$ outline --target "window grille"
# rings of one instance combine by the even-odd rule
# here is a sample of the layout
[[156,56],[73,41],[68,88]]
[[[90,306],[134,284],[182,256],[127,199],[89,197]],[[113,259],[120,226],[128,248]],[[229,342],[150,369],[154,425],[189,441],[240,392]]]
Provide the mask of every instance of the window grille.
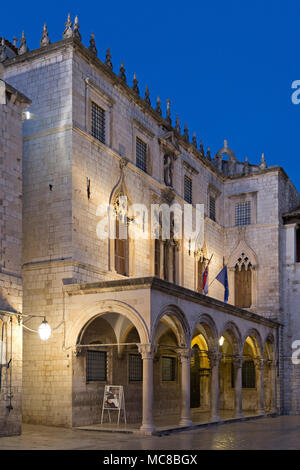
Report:
[[[256,376],[255,365],[253,360],[248,360],[244,362],[243,361],[242,370],[242,388],[255,388],[256,386]],[[235,386],[235,374],[234,365],[235,364],[231,363],[231,385],[233,389]]]
[[162,381],[175,381],[175,367],[176,361],[174,357],[170,357],[164,356],[166,357],[162,357]]
[[102,351],[87,350],[86,357],[86,382],[97,381],[107,381],[107,353]]
[[192,179],[185,175],[184,180],[184,199],[187,203],[192,204]]
[[241,203],[237,203],[235,207],[235,224],[236,226],[249,225],[251,224],[251,201]]
[[93,102],[92,103],[92,113],[91,132],[93,137],[94,137],[103,143],[105,143],[105,112],[103,109]]
[[210,197],[209,202],[209,215],[211,220],[216,221],[216,202],[214,198],[212,197]]
[[143,379],[143,362],[140,354],[129,354],[129,381],[132,382],[142,381]]
[[136,166],[142,170],[146,172],[147,170],[147,144],[145,144],[142,140],[137,137],[136,140]]

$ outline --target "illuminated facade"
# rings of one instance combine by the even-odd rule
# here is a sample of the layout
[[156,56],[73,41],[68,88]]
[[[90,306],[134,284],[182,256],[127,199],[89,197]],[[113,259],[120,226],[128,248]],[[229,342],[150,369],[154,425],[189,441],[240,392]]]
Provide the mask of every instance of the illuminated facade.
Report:
[[[170,101],[164,119],[159,98],[152,107],[148,86],[143,99],[140,95],[136,76],[131,87],[127,82],[124,66],[114,74],[108,49],[104,62],[98,59],[93,36],[88,49],[82,44],[77,19],[73,26],[68,19],[62,41],[50,44],[47,29],[43,31],[40,48],[28,52],[24,35],[18,50],[2,43],[2,78],[33,101],[28,110],[36,117],[23,122],[23,258],[22,262],[23,300],[22,312],[26,315],[45,315],[52,328],[52,337],[43,343],[36,334],[23,331],[23,418],[26,422],[66,426],[81,426],[100,422],[104,384],[124,385],[128,421],[138,424],[145,433],[152,433],[161,414],[177,416],[179,425],[188,426],[206,412],[214,422],[228,416],[240,418],[246,414],[300,411],[296,387],[298,370],[290,365],[286,368],[283,356],[292,356],[290,338],[284,333],[287,321],[293,322],[284,305],[285,252],[295,250],[285,238],[288,231],[283,224],[282,215],[300,206],[300,196],[281,167],[267,167],[263,155],[258,165],[238,161],[226,142],[214,157],[197,144],[195,134],[190,141],[186,125],[182,135],[178,118],[172,126]],[[204,204],[204,242],[192,248],[188,239],[101,240],[97,234],[99,219],[97,208],[104,203],[118,207],[121,196],[150,208],[151,204]],[[224,290],[220,282],[212,282],[225,263],[228,267],[230,297],[228,304],[223,303]],[[211,256],[208,296],[203,295],[201,278],[206,265]],[[33,318],[25,323],[35,330],[39,321]]]

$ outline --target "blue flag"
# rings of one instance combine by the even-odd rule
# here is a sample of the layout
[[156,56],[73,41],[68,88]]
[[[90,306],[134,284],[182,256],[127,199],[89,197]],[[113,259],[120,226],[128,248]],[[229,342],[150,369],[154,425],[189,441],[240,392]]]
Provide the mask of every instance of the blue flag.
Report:
[[222,270],[219,273],[216,278],[224,287],[225,291],[224,292],[224,300],[225,304],[228,300],[229,296],[228,275],[227,274],[227,266],[224,266]]

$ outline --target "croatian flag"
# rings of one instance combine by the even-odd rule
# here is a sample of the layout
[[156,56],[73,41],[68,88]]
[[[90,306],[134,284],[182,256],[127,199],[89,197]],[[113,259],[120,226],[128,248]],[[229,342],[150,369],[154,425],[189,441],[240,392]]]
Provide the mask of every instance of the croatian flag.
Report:
[[202,279],[202,286],[203,292],[206,296],[208,293],[208,266],[207,266],[204,271]]
[[224,287],[224,302],[226,303],[228,301],[229,295],[228,276],[227,271],[227,266],[224,266],[223,268],[217,276],[216,278]]

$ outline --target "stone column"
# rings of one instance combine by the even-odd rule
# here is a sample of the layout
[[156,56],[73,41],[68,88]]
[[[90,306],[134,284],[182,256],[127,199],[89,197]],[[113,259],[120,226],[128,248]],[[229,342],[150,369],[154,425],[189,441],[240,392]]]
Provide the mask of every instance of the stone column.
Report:
[[257,375],[257,379],[258,399],[258,414],[265,414],[264,405],[264,368],[265,362],[262,358],[257,358],[256,361]]
[[153,422],[153,360],[155,353],[157,349],[157,345],[149,344],[139,344],[138,347],[139,352],[142,356],[143,364],[143,410],[142,425],[140,428],[141,433],[148,435],[152,435],[155,430]]
[[222,357],[221,353],[212,352],[208,352],[208,357],[210,362],[211,370],[211,421],[215,422],[221,420],[219,413],[219,363]]
[[270,362],[270,368],[272,375],[272,395],[271,393],[272,399],[272,411],[273,413],[277,413],[277,373],[276,361],[275,360]]
[[243,416],[242,405],[242,365],[245,359],[241,356],[237,356],[232,359],[234,367],[234,371],[235,375],[234,374],[235,394],[235,417],[238,418],[242,418]]
[[181,415],[179,424],[183,426],[188,426],[192,425],[190,413],[190,367],[191,349],[183,349],[179,351],[181,363]]

